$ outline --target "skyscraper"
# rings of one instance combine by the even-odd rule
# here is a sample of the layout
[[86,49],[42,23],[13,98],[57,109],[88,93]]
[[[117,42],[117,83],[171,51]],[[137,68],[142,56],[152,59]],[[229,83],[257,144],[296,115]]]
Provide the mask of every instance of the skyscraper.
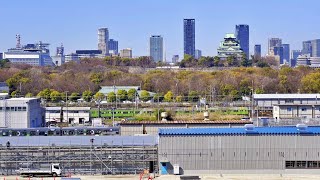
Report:
[[109,50],[108,45],[109,35],[108,28],[101,28],[99,29],[98,30],[98,50],[101,50],[103,56],[104,54],[105,56],[109,54]]
[[311,57],[320,57],[320,39],[314,39],[316,40],[311,40],[311,44],[312,50]]
[[274,56],[278,56],[279,57],[279,61],[280,65],[284,64],[283,58],[284,60],[283,55],[283,50],[284,50],[283,46],[275,46],[273,52],[274,52]]
[[202,51],[198,49],[196,49],[195,52],[195,59],[200,59],[202,55]]
[[254,57],[257,58],[261,58],[261,45],[260,44],[256,44],[254,47]]
[[270,38],[268,41],[268,55],[275,55],[274,52],[274,47],[278,47],[282,46],[282,40],[279,38]]
[[303,41],[302,44],[302,54],[310,54],[311,57],[312,51],[312,46],[311,41]]
[[128,48],[120,50],[120,57],[127,58],[132,58],[132,49],[131,48]]
[[149,44],[150,50],[150,56],[152,59],[152,60],[156,62],[163,61],[163,38],[159,35],[152,35],[150,38],[150,46]]
[[236,25],[236,29],[235,33],[236,37],[240,44],[240,46],[244,53],[246,54],[247,58],[249,58],[249,25],[243,24],[239,24],[241,25]]
[[109,54],[117,55],[118,53],[118,41],[113,40],[115,39],[110,39],[108,42]]
[[195,55],[195,19],[184,19],[184,54],[186,54],[190,55],[194,57]]
[[290,45],[288,44],[282,44],[283,50],[283,59],[284,63],[289,63],[290,61]]
[[173,55],[172,59],[172,63],[177,63],[179,60],[179,55]]
[[292,50],[291,53],[291,58],[290,56],[291,60],[290,65],[292,67],[296,66],[297,59],[301,54],[302,56],[302,51],[300,50]]

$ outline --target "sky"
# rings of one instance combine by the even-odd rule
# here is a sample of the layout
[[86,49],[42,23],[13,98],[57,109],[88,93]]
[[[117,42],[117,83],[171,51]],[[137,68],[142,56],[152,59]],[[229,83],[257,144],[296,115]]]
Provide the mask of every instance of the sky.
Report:
[[171,61],[172,55],[177,54],[183,56],[183,18],[192,18],[196,19],[196,49],[202,50],[202,56],[216,56],[219,44],[223,39],[226,33],[234,33],[236,24],[248,24],[250,28],[250,53],[253,53],[254,44],[262,44],[262,53],[266,54],[268,42],[268,38],[275,37],[282,38],[283,43],[289,43],[291,49],[301,49],[302,41],[320,38],[320,0],[314,0],[44,0],[2,0],[0,7],[0,52],[4,52],[9,48],[15,47],[16,41],[15,34],[21,34],[21,44],[34,43],[40,41],[50,43],[51,55],[54,55],[56,47],[63,43],[66,53],[71,53],[79,49],[97,49],[97,29],[106,26],[109,30],[109,37],[119,41],[119,49],[133,48],[133,56],[149,55],[148,49],[149,37],[153,35],[163,35],[165,46],[165,54],[167,61]]

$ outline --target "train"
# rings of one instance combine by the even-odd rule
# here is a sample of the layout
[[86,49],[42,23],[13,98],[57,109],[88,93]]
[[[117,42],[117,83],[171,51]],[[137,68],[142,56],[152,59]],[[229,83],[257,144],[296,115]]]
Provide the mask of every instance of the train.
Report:
[[3,136],[106,136],[119,135],[120,133],[120,128],[118,127],[87,127],[82,127],[50,127],[28,128],[0,128],[0,137]]
[[[100,109],[100,117],[108,119],[112,119],[112,117],[119,119],[124,118],[122,119],[133,117],[136,115],[141,114],[147,114],[152,115],[156,111],[158,110],[154,109],[142,109],[138,110],[128,109],[114,109],[116,110],[108,109]],[[249,115],[250,111],[248,107],[229,107],[227,108],[209,108],[208,111],[211,112],[218,112],[227,115]],[[185,108],[184,110],[180,109],[175,110],[176,115],[177,114],[188,114],[201,112],[201,110],[199,109],[195,109]],[[90,112],[90,117],[93,118],[97,118],[99,115],[99,110],[97,109],[91,109]]]

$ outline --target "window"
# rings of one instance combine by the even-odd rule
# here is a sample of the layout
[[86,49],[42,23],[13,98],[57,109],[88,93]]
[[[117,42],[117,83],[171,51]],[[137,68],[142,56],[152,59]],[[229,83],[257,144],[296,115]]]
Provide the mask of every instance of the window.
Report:
[[292,99],[287,99],[286,98],[285,103],[293,103],[295,101]]
[[301,111],[307,111],[307,108],[301,108]]
[[287,111],[290,111],[291,113],[292,109],[290,106],[288,109],[287,107]]

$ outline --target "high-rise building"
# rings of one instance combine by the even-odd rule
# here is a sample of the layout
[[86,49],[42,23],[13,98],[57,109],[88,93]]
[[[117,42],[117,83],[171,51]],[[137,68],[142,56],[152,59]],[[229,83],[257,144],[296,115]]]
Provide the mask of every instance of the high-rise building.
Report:
[[260,44],[256,44],[254,47],[254,57],[257,58],[261,58],[261,45]]
[[128,48],[120,50],[120,57],[125,58],[132,58],[132,49],[131,48]]
[[172,59],[172,63],[177,63],[179,60],[179,55],[173,55]]
[[280,65],[284,64],[283,51],[284,50],[283,46],[275,46],[273,52],[274,52],[274,56],[278,56],[278,58]]
[[163,61],[163,38],[159,35],[152,35],[150,38],[149,44],[150,50],[150,56],[152,59],[152,60],[156,62]]
[[297,59],[301,54],[302,56],[302,51],[300,50],[293,50],[292,49],[290,58],[291,60],[290,65],[291,67],[295,67],[296,65]]
[[314,39],[316,40],[311,40],[311,46],[312,48],[311,57],[320,57],[320,39]]
[[240,44],[240,46],[243,51],[246,55],[247,58],[249,58],[249,25],[243,24],[239,24],[241,25],[236,25],[236,27],[235,34],[237,39]]
[[268,55],[274,55],[274,47],[278,47],[282,46],[282,39],[278,38],[270,38],[268,41]]
[[302,54],[310,54],[311,57],[312,54],[312,46],[311,41],[303,41],[302,44]]
[[190,55],[194,57],[195,55],[195,19],[184,19],[184,54],[186,54]]
[[53,62],[56,66],[60,66],[65,63],[65,59],[64,50],[63,44],[60,44],[62,45],[56,48],[56,52],[55,56],[53,56],[51,57]]
[[115,39],[110,39],[108,42],[109,54],[116,55],[118,54],[118,41],[114,40]]
[[290,61],[290,45],[288,44],[282,44],[283,50],[283,59],[284,63],[289,63]]
[[202,55],[202,51],[198,49],[196,49],[195,52],[195,59],[200,59]]
[[101,50],[102,54],[103,55],[107,56],[109,53],[108,41],[109,39],[109,33],[108,28],[102,28],[98,29],[98,50]]

